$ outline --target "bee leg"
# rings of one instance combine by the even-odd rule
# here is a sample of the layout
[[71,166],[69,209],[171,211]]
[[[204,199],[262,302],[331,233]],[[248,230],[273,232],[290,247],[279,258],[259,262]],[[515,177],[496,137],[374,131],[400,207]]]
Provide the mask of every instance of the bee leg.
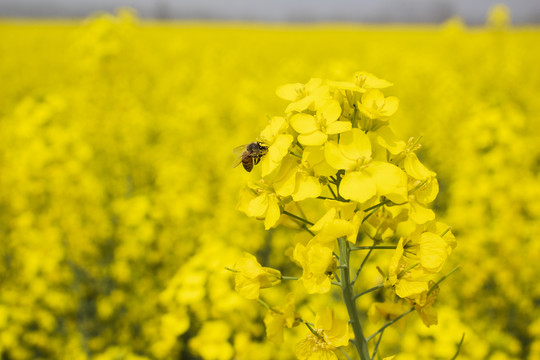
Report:
[[254,157],[253,159],[254,165],[257,165],[260,161],[261,157],[259,155],[258,157]]

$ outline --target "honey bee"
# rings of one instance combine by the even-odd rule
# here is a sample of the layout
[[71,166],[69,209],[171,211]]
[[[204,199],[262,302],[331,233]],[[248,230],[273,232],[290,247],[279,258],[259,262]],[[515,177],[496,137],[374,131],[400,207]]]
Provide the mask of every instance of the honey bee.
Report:
[[238,166],[241,162],[246,171],[250,173],[253,168],[253,166],[259,163],[261,158],[268,153],[268,148],[269,147],[258,141],[237,147],[233,151],[239,155],[232,167]]

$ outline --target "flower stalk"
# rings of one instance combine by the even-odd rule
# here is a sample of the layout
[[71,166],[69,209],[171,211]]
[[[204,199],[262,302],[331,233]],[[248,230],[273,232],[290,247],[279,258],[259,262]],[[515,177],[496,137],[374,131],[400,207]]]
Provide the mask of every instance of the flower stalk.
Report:
[[350,250],[348,242],[344,237],[338,238],[340,258],[341,289],[343,297],[349,316],[351,325],[356,339],[353,342],[360,356],[361,360],[370,360],[370,357],[368,349],[368,344],[364,336],[357,307],[356,308],[354,293],[350,277],[349,261],[350,259]]

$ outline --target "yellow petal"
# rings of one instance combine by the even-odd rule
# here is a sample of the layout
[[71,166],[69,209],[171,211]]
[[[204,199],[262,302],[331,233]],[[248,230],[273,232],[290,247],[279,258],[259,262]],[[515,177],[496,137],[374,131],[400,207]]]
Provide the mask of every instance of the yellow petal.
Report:
[[399,100],[398,98],[393,96],[388,96],[390,97],[385,98],[385,104],[382,110],[381,111],[381,115],[385,116],[387,117],[392,115],[397,111],[399,104]]
[[265,219],[264,223],[265,225],[265,230],[267,230],[275,226],[280,216],[280,211],[277,199],[275,196],[271,196],[270,198],[269,196],[269,204],[267,213]]
[[418,202],[422,204],[427,204],[434,201],[439,191],[438,182],[436,178],[431,178],[427,183],[414,192],[414,194]]
[[379,78],[372,74],[367,72],[359,72],[355,74],[355,79],[357,83],[361,86],[366,89],[378,89],[385,88],[389,87],[393,85],[393,83],[387,81]]
[[325,158],[328,164],[332,167],[337,170],[343,169],[348,170],[352,170],[356,166],[356,162],[344,156],[335,142],[327,142],[325,145],[324,152]]
[[307,266],[306,251],[306,246],[301,243],[297,243],[295,246],[293,253],[293,258],[297,264],[303,268]]
[[348,158],[352,160],[369,159],[371,156],[371,143],[368,136],[364,132],[357,128],[353,128],[350,132],[343,133],[340,137],[339,148],[344,155]]
[[240,192],[238,203],[236,208],[240,211],[246,213],[249,204],[256,196],[252,190],[247,187],[244,187]]
[[435,234],[428,232],[423,232],[420,238],[420,250],[419,254],[421,262],[422,267],[429,271],[436,272],[440,271],[446,260],[448,254],[447,251],[447,245],[446,241],[439,236]]
[[334,314],[333,310],[328,307],[318,313],[317,314],[315,322],[315,326],[317,329],[321,329],[327,331],[331,329],[333,325],[334,319]]
[[263,273],[256,279],[259,281],[261,290],[262,289],[267,288],[277,285],[281,283],[281,273],[279,270],[267,267],[262,267],[263,271]]
[[294,192],[296,184],[296,175],[298,171],[298,167],[296,162],[293,158],[288,158],[283,161],[283,164],[274,181],[274,190],[279,196],[286,197],[290,195]]
[[314,225],[309,228],[312,231],[316,232],[320,232],[323,228],[326,225],[335,218],[337,212],[336,208],[330,208],[321,219],[318,220]]
[[273,161],[271,157],[269,155],[262,158],[261,163],[261,177],[265,177],[272,173],[281,163],[282,162],[277,162]]
[[423,308],[418,310],[419,315],[422,320],[423,324],[429,327],[432,325],[436,325],[438,324],[438,320],[437,313],[436,309],[430,306],[431,307]]
[[323,294],[329,292],[331,288],[331,281],[327,275],[321,274],[316,274],[318,275],[313,275],[309,277],[302,277],[303,284],[308,294]]
[[291,83],[293,84],[288,84],[280,86],[276,89],[276,95],[281,98],[285,100],[292,101],[296,101],[298,98],[302,93],[304,88],[304,84],[298,83]]
[[254,217],[258,218],[263,217],[266,212],[268,208],[268,195],[267,193],[263,193],[258,196],[250,201],[246,209],[246,215],[250,217]]
[[317,274],[325,275],[328,268],[331,264],[333,260],[333,254],[332,249],[323,245],[315,243],[316,244],[309,244],[307,248],[307,263],[311,272]]
[[319,132],[318,130],[314,132],[309,134],[302,134],[298,136],[298,141],[302,144],[308,146],[315,146],[324,144],[327,139],[328,136],[320,131]]
[[287,107],[285,111],[286,113],[297,112],[301,112],[312,107],[312,106],[314,102],[314,98],[309,95],[297,101],[290,103]]
[[294,139],[292,135],[288,134],[279,134],[276,138],[274,143],[269,147],[269,151],[267,155],[274,162],[278,163],[287,155],[289,148],[292,143]]
[[357,211],[354,215],[351,221],[351,223],[353,227],[353,232],[348,235],[347,236],[347,241],[351,242],[351,243],[355,244],[357,239],[359,228],[362,222],[363,218],[363,216],[362,211]]
[[404,298],[410,297],[414,295],[417,295],[423,292],[428,290],[428,283],[425,281],[412,281],[404,279],[400,279],[395,287],[396,293],[399,297]]
[[334,240],[341,237],[349,235],[353,233],[355,229],[352,223],[343,219],[334,219],[325,225],[323,229],[317,236],[321,241],[325,242],[325,240]]
[[321,194],[322,188],[318,178],[310,176],[302,172],[298,172],[296,182],[296,186],[293,194],[292,195],[294,201],[301,201],[308,198],[317,198]]
[[391,154],[396,155],[404,151],[406,147],[406,143],[403,141],[398,139],[392,131],[389,126],[383,126],[376,131],[377,135],[377,142],[383,147],[388,150]]
[[368,108],[377,110],[381,108],[385,103],[385,99],[383,93],[378,90],[372,89],[374,90],[368,90],[362,97],[362,105],[363,105]]
[[302,162],[307,168],[311,168],[317,176],[326,176],[326,177],[334,175],[336,171],[326,161],[324,154],[324,147],[319,146],[313,147],[305,147],[302,157]]
[[276,136],[280,133],[284,131],[288,128],[288,124],[283,117],[273,117],[269,125],[261,132],[260,136],[263,141],[267,143],[273,143]]
[[284,316],[274,311],[269,310],[266,315],[264,319],[264,323],[266,328],[266,332],[267,338],[271,341],[275,343],[283,343]]
[[397,273],[399,269],[399,265],[404,253],[403,244],[403,238],[400,238],[400,239],[392,257],[390,261],[389,268],[389,277],[393,277],[390,280],[391,285],[395,284],[397,280]]
[[411,201],[410,204],[409,216],[415,223],[420,224],[424,224],[429,221],[435,219],[435,215],[434,211],[421,205],[415,201]]
[[311,78],[305,85],[306,92],[310,94],[314,92],[322,86],[323,86],[323,79],[319,78]]
[[329,331],[324,332],[324,336],[327,343],[331,345],[336,347],[347,346],[349,343],[349,327],[347,321],[342,320],[334,319],[332,327]]
[[235,291],[245,298],[251,300],[257,299],[259,297],[260,289],[259,283],[252,280],[246,277],[241,274],[237,273],[235,280]]
[[383,162],[373,162],[366,170],[371,176],[376,185],[378,194],[390,197],[391,195],[393,201],[400,203],[407,201],[408,197],[407,190],[407,175],[398,167],[392,164]]
[[318,110],[326,121],[327,125],[333,122],[334,122],[340,117],[342,110],[339,104],[339,102],[333,99],[332,99],[325,101],[322,105]]
[[435,173],[427,169],[419,160],[415,153],[409,152],[405,158],[404,163],[404,167],[407,174],[416,179],[421,180],[425,180],[436,175]]
[[291,117],[290,122],[294,130],[301,134],[308,134],[320,129],[314,117],[314,116],[308,114],[302,113],[297,113]]
[[249,253],[244,252],[242,257],[235,263],[234,269],[240,272],[245,276],[249,278],[255,278],[263,273],[262,267],[258,261],[257,261],[256,257]]
[[338,81],[329,81],[329,86],[332,88],[343,90],[347,90],[357,92],[361,92],[362,94],[366,90],[350,82]]
[[347,199],[353,200],[362,203],[368,200],[376,194],[376,185],[372,178],[365,172],[352,172],[345,175],[341,182],[339,191],[340,195]]
[[326,133],[330,135],[332,134],[336,134],[345,132],[351,130],[352,126],[351,122],[345,121],[337,121],[327,125],[326,129]]

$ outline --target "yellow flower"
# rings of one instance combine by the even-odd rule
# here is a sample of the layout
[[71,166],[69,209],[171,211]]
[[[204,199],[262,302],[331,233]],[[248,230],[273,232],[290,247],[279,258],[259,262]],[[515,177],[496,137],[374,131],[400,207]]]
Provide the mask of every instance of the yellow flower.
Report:
[[398,108],[399,102],[398,98],[391,96],[385,98],[382,92],[378,90],[374,89],[373,90],[369,90],[362,96],[361,103],[358,103],[358,108],[364,115],[370,119],[376,119],[385,120],[396,112]]
[[276,308],[268,311],[264,319],[264,321],[266,328],[266,334],[269,340],[278,343],[283,343],[283,331],[284,327],[291,328],[299,324],[299,315],[295,311],[295,302],[294,295],[291,293],[286,296],[286,302],[285,306]]
[[436,177],[436,174],[425,167],[419,160],[417,156],[414,152],[408,152],[405,157],[403,165],[405,170],[409,176],[419,180],[426,180],[432,177]]
[[280,216],[280,210],[277,195],[264,190],[258,187],[257,189],[259,193],[255,190],[246,187],[241,190],[237,209],[243,212],[248,216],[260,219],[264,219],[265,229],[267,230],[275,226]]
[[[415,300],[413,304],[423,322],[427,327],[438,324],[437,311],[432,306],[439,292],[438,286],[433,289],[429,295],[427,291],[422,292]],[[435,283],[432,281],[430,281],[429,286],[430,289],[434,287]]]
[[322,188],[320,183],[317,177],[311,175],[303,166],[299,166],[297,160],[291,157],[284,160],[279,172],[274,180],[274,187],[276,194],[283,197],[292,196],[293,200],[298,202],[308,198],[316,198],[321,194]]
[[333,88],[341,90],[359,93],[365,93],[367,89],[380,89],[389,87],[393,85],[393,84],[383,79],[378,78],[374,75],[366,72],[357,72],[354,76],[353,82],[339,81],[329,81],[329,85]]
[[306,84],[298,83],[294,83],[282,85],[277,88],[276,91],[277,96],[281,98],[292,102],[296,102],[306,97],[312,96],[316,90],[320,88],[323,82],[323,80],[319,78],[311,78]]
[[405,173],[398,167],[389,163],[378,161],[372,161],[371,156],[372,152],[370,139],[364,132],[356,128],[348,132],[342,134],[339,144],[331,141],[325,144],[325,156],[328,163],[337,170],[347,170],[341,182],[339,191],[342,197],[362,203],[367,201],[376,195],[385,196],[396,203],[400,203],[407,200],[407,178]]
[[248,253],[244,253],[243,257],[237,262],[234,268],[236,272],[235,283],[235,290],[242,296],[248,299],[257,299],[259,296],[260,289],[268,288],[276,285],[281,282],[281,274],[279,270],[266,267],[262,267],[254,256]]
[[448,255],[447,244],[445,240],[438,235],[430,232],[425,232],[420,235],[419,244],[420,246],[418,255],[423,268],[431,272],[439,272],[442,268]]
[[427,281],[411,276],[410,266],[411,264],[406,261],[404,257],[403,238],[401,238],[391,259],[389,266],[389,274],[385,282],[385,287],[394,287],[396,294],[401,298],[406,298],[415,296],[427,290]]
[[324,144],[329,135],[342,133],[351,129],[352,125],[350,121],[338,121],[341,114],[341,109],[339,102],[329,97],[316,104],[316,114],[314,115],[303,113],[296,113],[291,117],[290,122],[293,129],[299,133],[298,140],[301,144],[308,146],[316,146]]
[[407,145],[405,141],[398,139],[389,126],[383,126],[376,130],[378,144],[386,149],[393,155],[397,155],[405,151]]
[[354,83],[358,86],[364,89],[380,89],[390,87],[394,84],[383,79],[381,79],[370,73],[362,71],[363,72],[357,72],[354,76]]
[[292,135],[286,133],[289,125],[283,117],[273,117],[270,122],[270,123],[261,133],[261,139],[268,147],[268,153],[261,159],[261,176],[265,177],[273,172],[280,164],[282,160],[288,153],[291,145],[294,139]]
[[334,270],[336,265],[336,260],[334,259],[332,249],[317,243],[310,242],[306,247],[300,243],[296,244],[293,254],[294,259],[303,269],[303,274],[301,278],[308,294],[319,293],[325,293],[330,291],[331,283],[330,276]]
[[329,165],[326,160],[324,154],[324,146],[308,146],[304,148],[302,156],[302,164],[307,168],[312,170],[316,176],[322,176],[327,177],[335,175],[336,172],[334,168]]
[[347,321],[335,319],[333,310],[327,308],[322,312],[317,315],[314,328],[316,334],[310,333],[305,339],[298,342],[295,349],[295,353],[298,359],[303,360],[328,360],[333,359],[337,360],[334,350],[339,347],[348,345],[349,341],[349,330]]
[[327,99],[331,98],[329,92],[329,88],[322,79],[316,78],[312,78],[305,84],[298,83],[282,85],[276,90],[276,94],[283,99],[290,101],[292,101],[287,107],[285,111],[286,113],[301,112],[307,110],[312,111],[316,110],[316,104]]
[[312,226],[309,229],[317,234],[311,241],[321,243],[333,249],[333,242],[340,237],[346,236],[347,240],[352,243],[356,243],[356,239],[363,216],[362,212],[353,212],[356,205],[355,203],[344,204],[339,202],[332,202],[335,207],[331,207],[324,216],[320,219]]

